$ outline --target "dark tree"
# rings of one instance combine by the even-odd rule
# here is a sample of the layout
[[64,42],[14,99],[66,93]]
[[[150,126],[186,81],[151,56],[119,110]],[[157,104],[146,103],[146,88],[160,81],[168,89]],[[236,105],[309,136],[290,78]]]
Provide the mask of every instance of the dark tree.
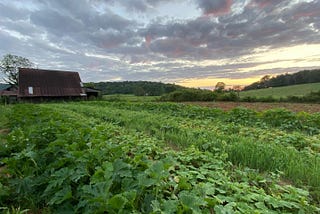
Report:
[[136,96],[142,96],[146,95],[146,93],[144,89],[142,88],[144,87],[140,87],[138,86],[134,88],[133,94]]
[[28,59],[23,57],[9,54],[8,54],[4,56],[0,62],[0,69],[2,73],[4,73],[5,76],[4,81],[12,85],[18,85],[18,68],[28,68],[33,67],[33,63]]
[[220,92],[224,90],[226,85],[224,82],[218,82],[215,87],[215,91],[219,91]]

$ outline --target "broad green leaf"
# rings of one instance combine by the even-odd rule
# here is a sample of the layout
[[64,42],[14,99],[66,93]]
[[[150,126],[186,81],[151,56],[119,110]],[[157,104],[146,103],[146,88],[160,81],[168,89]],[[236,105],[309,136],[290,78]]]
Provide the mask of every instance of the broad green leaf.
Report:
[[53,196],[49,201],[48,204],[51,205],[58,205],[67,200],[72,198],[72,195],[71,188],[68,184],[68,186],[66,186],[62,189],[56,192]]
[[120,194],[114,196],[108,200],[108,203],[111,209],[114,209],[115,211],[119,211],[123,209],[128,200]]

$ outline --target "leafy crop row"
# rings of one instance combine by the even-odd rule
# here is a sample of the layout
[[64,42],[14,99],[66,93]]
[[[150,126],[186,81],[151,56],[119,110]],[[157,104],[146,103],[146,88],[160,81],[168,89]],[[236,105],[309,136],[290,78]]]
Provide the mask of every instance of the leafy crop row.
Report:
[[160,139],[164,140],[173,147],[178,147],[183,148],[194,145],[200,149],[214,152],[220,150],[226,152],[229,156],[227,158],[235,164],[240,164],[258,169],[262,171],[283,171],[285,178],[290,180],[297,184],[310,184],[315,200],[319,201],[320,162],[319,151],[320,140],[315,136],[310,136],[297,132],[286,132],[276,129],[264,128],[253,128],[232,122],[228,123],[223,123],[220,121],[189,119],[185,118],[168,116],[159,112],[156,115],[142,110],[138,111],[129,111],[110,107],[86,106],[87,105],[79,106],[67,105],[62,107],[66,110],[76,111],[91,118],[95,118],[101,121],[106,121],[115,123],[126,128],[145,132]]
[[[221,122],[216,126],[210,121],[179,117],[172,117],[165,111],[159,114],[144,110],[128,104],[122,110],[108,104],[99,106],[72,104],[49,104],[47,105],[15,105],[8,116],[10,132],[6,141],[1,144],[2,157],[1,161],[4,165],[0,177],[0,206],[5,208],[18,207],[44,213],[59,213],[68,211],[74,213],[243,213],[315,213],[320,211],[307,190],[284,184],[277,173],[269,172],[262,174],[256,170],[235,165],[230,162],[229,148],[221,145],[232,143],[234,136],[222,137],[227,133],[241,133],[246,127],[241,125],[229,130],[233,126],[220,128]],[[177,140],[181,149],[175,151],[169,141]],[[293,147],[294,153],[301,154],[299,150]],[[304,135],[312,142],[312,136]],[[135,107],[135,111],[127,110]],[[278,131],[285,135],[289,133]],[[183,140],[189,143],[183,144]]]

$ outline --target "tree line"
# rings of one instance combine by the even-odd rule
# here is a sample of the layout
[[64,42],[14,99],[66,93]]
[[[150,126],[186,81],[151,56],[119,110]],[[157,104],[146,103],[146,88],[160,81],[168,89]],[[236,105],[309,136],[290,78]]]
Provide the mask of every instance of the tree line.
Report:
[[320,82],[320,69],[316,69],[312,70],[305,70],[297,72],[298,73],[288,74],[288,73],[275,76],[276,77],[272,77],[269,75],[267,75],[261,78],[260,81],[252,83],[252,84],[247,86],[242,90],[249,90],[265,88],[274,87],[288,86],[291,85],[300,84],[313,83]]
[[102,94],[108,95],[111,94],[133,94],[139,96],[158,96],[178,90],[185,89],[185,87],[173,84],[168,84],[159,82],[139,81],[124,81],[122,82],[100,82],[96,83],[90,82],[91,83],[86,83],[85,86],[88,87],[94,88],[102,91]]

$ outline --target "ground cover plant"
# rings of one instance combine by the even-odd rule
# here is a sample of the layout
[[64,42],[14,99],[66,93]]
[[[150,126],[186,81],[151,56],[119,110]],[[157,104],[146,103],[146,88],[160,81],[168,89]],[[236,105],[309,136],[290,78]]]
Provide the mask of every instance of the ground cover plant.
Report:
[[29,210],[34,213],[59,213],[63,212],[78,213],[261,213],[319,213],[320,189],[320,114],[294,113],[284,109],[270,110],[262,112],[239,108],[227,112],[217,109],[170,103],[113,102],[98,101],[57,104],[23,104],[1,107],[0,117],[7,121],[0,125],[2,129],[11,130],[1,142],[0,206],[3,211],[18,210]]

